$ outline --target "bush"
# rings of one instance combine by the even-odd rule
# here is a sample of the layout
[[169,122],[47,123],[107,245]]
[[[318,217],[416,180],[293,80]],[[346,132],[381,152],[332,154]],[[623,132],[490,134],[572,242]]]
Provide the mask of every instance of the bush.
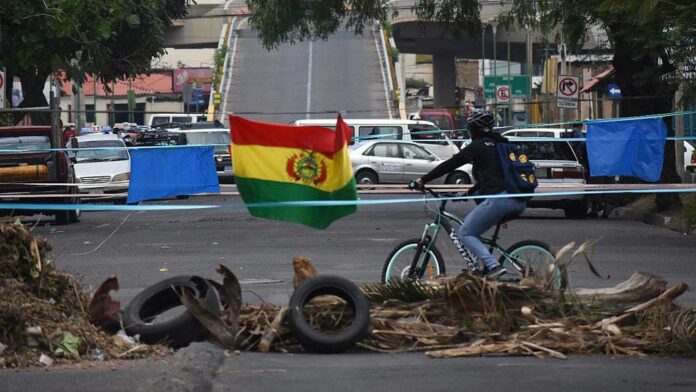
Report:
[[397,62],[399,59],[399,51],[397,48],[393,47],[389,47],[389,51],[388,54],[392,62]]
[[690,226],[696,225],[696,195],[690,195],[684,204],[684,218]]
[[418,89],[427,87],[429,86],[427,82],[422,79],[408,78],[406,80],[406,88],[414,88]]

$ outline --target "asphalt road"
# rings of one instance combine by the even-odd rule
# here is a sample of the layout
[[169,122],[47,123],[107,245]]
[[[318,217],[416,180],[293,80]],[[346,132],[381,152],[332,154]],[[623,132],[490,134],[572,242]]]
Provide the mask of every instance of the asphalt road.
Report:
[[[282,304],[288,300],[292,278],[291,257],[301,255],[313,258],[320,272],[337,274],[359,282],[378,281],[383,262],[393,247],[403,240],[420,236],[423,226],[431,215],[421,202],[416,203],[361,206],[356,213],[337,221],[326,230],[317,230],[290,223],[252,218],[245,209],[231,208],[204,210],[145,212],[84,212],[81,224],[56,227],[49,223],[37,225],[32,232],[50,239],[54,247],[53,256],[58,266],[83,276],[85,285],[96,285],[111,274],[117,275],[121,283],[120,295],[126,301],[145,287],[163,278],[180,274],[196,274],[215,278],[214,267],[223,262],[237,274],[245,289],[252,291],[267,301]],[[612,277],[606,281],[595,278],[580,258],[571,264],[571,284],[576,287],[598,287],[614,285],[626,279],[635,271],[647,271],[664,277],[670,282],[683,281],[696,288],[696,270],[692,269],[696,252],[696,241],[693,237],[631,220],[566,220],[560,211],[530,208],[522,218],[513,222],[502,233],[502,243],[508,245],[524,239],[536,239],[546,241],[557,249],[570,242],[601,238],[592,259],[601,273]],[[187,201],[171,200],[165,204],[206,204],[239,205],[240,199],[234,196],[194,197]],[[450,274],[464,267],[450,241],[439,241]],[[473,203],[455,203],[450,210],[463,215],[472,207]],[[688,291],[681,299],[696,305],[696,294]],[[250,292],[244,298],[251,302],[259,300]],[[363,200],[385,196],[363,195]]]
[[[341,275],[358,282],[377,281],[386,255],[401,240],[417,236],[429,215],[421,203],[361,207],[358,212],[342,219],[323,231],[283,222],[255,219],[242,209],[233,208],[171,212],[86,212],[78,225],[54,226],[50,220],[41,221],[32,229],[35,234],[49,239],[54,246],[53,257],[58,267],[82,275],[84,286],[95,286],[108,276],[116,273],[122,286],[117,296],[125,305],[139,290],[162,279],[179,274],[197,274],[215,279],[214,267],[221,262],[229,266],[242,282],[244,302],[270,301],[279,304],[286,304],[291,290],[292,269],[290,262],[293,255],[311,256],[320,272]],[[548,390],[585,391],[591,388],[616,391],[649,390],[687,391],[696,388],[696,361],[666,358],[572,357],[568,360],[521,358],[479,358],[431,360],[421,353],[391,355],[368,353],[351,353],[334,356],[244,353],[227,357],[220,349],[208,344],[191,346],[164,360],[99,364],[86,369],[71,367],[50,370],[0,371],[0,391],[53,390],[57,391],[126,390],[233,391],[394,390],[498,390],[531,391]],[[594,278],[580,259],[572,267],[571,279],[574,286],[594,287],[615,285],[638,269],[663,276],[671,282],[681,280],[693,287],[696,283],[696,271],[692,268],[696,251],[695,238],[630,220],[565,220],[560,211],[529,210],[523,218],[511,223],[502,240],[508,244],[527,238],[546,240],[557,248],[568,242],[602,237],[592,258],[601,272],[612,275],[607,282]],[[186,201],[172,200],[167,204],[238,204],[237,197],[195,197]],[[451,244],[440,244],[450,273],[462,268]],[[472,207],[470,203],[453,204],[452,211],[463,214]],[[690,305],[696,304],[694,293],[688,292],[681,298]]]
[[244,20],[238,20],[239,33],[236,49],[229,53],[233,58],[230,85],[226,96],[225,111],[264,121],[284,123],[307,118],[334,118],[340,110],[348,118],[388,118],[384,83],[374,36],[370,31],[357,36],[350,32],[339,32],[330,36],[327,41],[299,42],[293,45],[286,44],[270,51],[262,47],[257,35]]

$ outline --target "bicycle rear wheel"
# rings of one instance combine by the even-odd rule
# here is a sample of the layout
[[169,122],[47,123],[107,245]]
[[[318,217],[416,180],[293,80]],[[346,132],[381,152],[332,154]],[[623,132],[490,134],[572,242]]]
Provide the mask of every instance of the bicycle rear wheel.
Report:
[[509,247],[505,253],[499,259],[500,264],[506,268],[508,273],[514,278],[518,278],[529,277],[543,283],[547,286],[557,289],[561,288],[562,284],[561,273],[556,267],[556,260],[550,246],[544,242],[533,240],[526,240],[517,243]]
[[[415,256],[420,239],[410,239],[401,243],[394,248],[387,258],[383,267],[382,274],[382,283],[388,284],[396,281],[405,280],[408,276],[411,264]],[[425,270],[425,274],[417,279],[419,280],[429,280],[445,274],[445,266],[443,258],[439,250],[431,243],[428,253],[428,264]],[[426,252],[422,251],[416,266],[421,267],[425,259]]]

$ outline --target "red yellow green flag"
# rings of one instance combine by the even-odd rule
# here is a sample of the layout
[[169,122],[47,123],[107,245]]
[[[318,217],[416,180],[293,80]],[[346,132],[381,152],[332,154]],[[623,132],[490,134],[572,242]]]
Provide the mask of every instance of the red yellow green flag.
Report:
[[[245,203],[312,201],[357,200],[357,194],[348,149],[351,131],[339,115],[335,131],[328,128],[316,126],[301,127],[254,121],[231,115],[230,120],[232,147],[232,158],[237,188]],[[327,206],[302,206],[250,207],[249,211],[253,216],[294,222],[321,229],[328,227],[333,221],[356,211],[356,205],[331,205]]]

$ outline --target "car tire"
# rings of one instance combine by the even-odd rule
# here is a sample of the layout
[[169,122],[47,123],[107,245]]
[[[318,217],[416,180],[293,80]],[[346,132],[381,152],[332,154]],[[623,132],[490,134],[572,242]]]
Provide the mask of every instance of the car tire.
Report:
[[57,211],[55,214],[55,224],[60,226],[67,225],[71,223],[70,216],[70,212],[72,211]]
[[588,204],[586,199],[582,199],[582,200],[570,202],[564,209],[564,213],[566,218],[571,219],[586,219],[588,215]]
[[[305,281],[296,288],[290,299],[289,306],[288,323],[291,331],[304,349],[319,353],[337,353],[345,351],[351,348],[366,335],[369,325],[369,303],[359,287],[345,278],[329,275],[321,275]],[[326,333],[315,330],[306,320],[303,313],[304,306],[312,299],[324,295],[333,295],[345,300],[353,310],[355,317],[349,326],[336,332]]]
[[455,184],[457,185],[470,184],[472,183],[471,179],[468,174],[461,172],[454,172],[447,177],[446,182],[448,184]]
[[148,344],[165,343],[174,349],[186,346],[192,342],[205,339],[209,333],[205,327],[199,323],[191,313],[186,311],[170,319],[159,322],[154,317],[182,304],[175,289],[183,289],[190,290],[202,303],[211,312],[216,315],[221,315],[221,304],[217,291],[206,279],[196,276],[185,275],[173,277],[159,282],[147,288],[138,294],[130,303],[123,312],[123,321],[126,332],[132,336],[139,335],[140,341]]
[[355,176],[356,185],[373,185],[378,183],[378,178],[377,174],[371,171],[367,170],[359,171]]
[[81,214],[81,210],[77,209],[78,210],[74,210],[68,211],[68,215],[69,223],[79,223],[80,221]]

